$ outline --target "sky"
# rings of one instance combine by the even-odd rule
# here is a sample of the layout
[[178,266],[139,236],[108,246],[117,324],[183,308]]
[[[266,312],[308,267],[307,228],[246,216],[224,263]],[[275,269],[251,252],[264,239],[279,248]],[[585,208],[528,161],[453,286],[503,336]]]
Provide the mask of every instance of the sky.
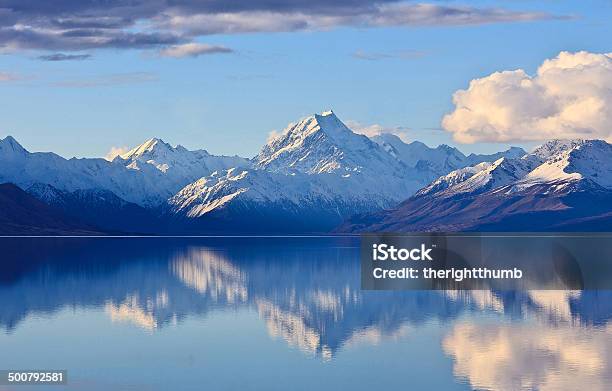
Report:
[[[104,156],[111,150],[133,147],[154,136],[191,149],[203,148],[214,154],[254,156],[271,134],[308,115],[330,109],[355,130],[367,133],[392,132],[409,141],[418,140],[432,146],[446,142],[465,152],[493,152],[514,144],[529,148],[546,138],[581,135],[610,139],[612,130],[608,103],[612,103],[612,42],[612,4],[608,1],[457,1],[275,0],[144,0],[99,2],[94,0],[0,0],[0,139],[10,134],[31,151],[53,151],[65,157]],[[504,73],[500,79],[495,72],[520,70],[524,73]],[[484,82],[470,85],[477,78]]]

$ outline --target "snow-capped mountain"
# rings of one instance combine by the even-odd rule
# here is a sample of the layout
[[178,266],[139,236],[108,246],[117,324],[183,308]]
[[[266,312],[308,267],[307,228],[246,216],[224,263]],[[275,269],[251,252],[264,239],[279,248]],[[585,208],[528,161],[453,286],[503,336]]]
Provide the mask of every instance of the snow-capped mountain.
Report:
[[66,159],[54,153],[42,152],[30,153],[12,138],[9,136],[0,141],[0,182],[12,182],[24,190],[36,183],[43,183],[51,185],[60,190],[71,191],[82,189],[106,189],[127,200],[145,205],[156,205],[168,198],[167,189],[159,186],[160,182],[158,178],[148,177],[136,171],[128,169],[120,165],[115,165],[101,158],[83,159]]
[[348,175],[359,172],[375,172],[402,171],[405,167],[388,153],[367,137],[353,132],[331,111],[320,114],[315,114],[287,127],[282,133],[263,147],[261,151],[254,159],[257,167],[270,171],[287,173],[300,172],[308,174],[337,173]]
[[239,168],[224,171],[199,180],[185,187],[169,200],[171,215],[186,217],[185,230],[197,230],[201,232],[218,231],[291,233],[298,232],[325,232],[332,229],[357,209],[363,211],[377,210],[383,207],[385,199],[373,197],[366,201],[364,193],[355,198],[348,191],[345,197],[330,176],[309,175],[300,173],[289,174],[273,173],[262,170],[252,170]]
[[564,152],[571,151],[583,144],[595,140],[589,140],[576,139],[572,140],[552,140],[545,143],[539,146],[532,151],[530,155],[538,158],[542,161],[545,161],[552,157],[556,156]]
[[[430,148],[418,141],[407,145],[395,136],[385,135],[371,139],[350,130],[332,111],[307,117],[287,127],[283,133],[267,143],[252,160],[234,156],[214,156],[203,150],[190,151],[180,145],[175,147],[155,137],[110,161],[102,159],[67,159],[52,153],[30,153],[10,137],[0,141],[0,182],[11,182],[70,216],[80,217],[89,224],[134,232],[174,229],[178,231],[203,232],[227,231],[322,232],[330,230],[352,215],[392,208],[438,177],[458,168],[466,170],[460,176],[462,182],[479,168],[463,168],[471,162],[499,160],[481,165],[494,178],[488,182],[498,185],[509,181],[497,179],[498,173],[509,164],[502,158],[522,156],[525,152],[517,148],[491,155],[465,155],[453,147]],[[136,224],[125,216],[145,220],[146,224]]]
[[415,167],[419,161],[427,161],[438,164],[438,167],[446,167],[449,169],[455,169],[461,167],[465,159],[465,155],[455,148],[445,145],[441,145],[435,148],[431,148],[419,141],[414,141],[410,143],[406,143],[396,135],[389,133],[384,133],[371,138],[393,156],[410,167]]
[[[242,167],[214,173],[187,186],[168,201],[172,215],[200,220],[199,226],[211,219],[219,221],[221,215],[225,221],[244,216],[260,221],[281,221],[283,215],[293,224],[281,228],[286,230],[305,225],[318,232],[329,230],[352,214],[392,207],[427,183],[427,178],[422,176],[417,168],[408,166],[390,154],[382,147],[365,136],[354,133],[330,111],[320,115],[316,114],[291,125],[279,136],[270,141],[253,160],[254,168]],[[276,226],[259,224],[260,229],[280,229]]]
[[214,156],[202,151],[191,152],[181,147],[173,148],[159,139],[151,140],[135,148],[123,157],[117,157],[111,162],[98,158],[66,159],[56,154],[39,152],[31,153],[26,150],[13,138],[9,136],[0,141],[0,182],[11,182],[25,190],[37,183],[48,184],[62,191],[72,192],[78,190],[96,189],[109,191],[127,201],[146,207],[157,207],[163,204],[180,189],[191,182],[218,169],[227,167],[247,159],[235,157]]
[[451,171],[466,167],[475,165],[482,162],[492,162],[504,157],[507,158],[518,158],[526,154],[524,150],[517,147],[513,147],[505,151],[492,154],[471,154],[467,156],[455,148],[444,144],[432,149],[420,141],[414,141],[410,143],[406,143],[397,136],[389,133],[373,136],[372,140],[382,146],[387,152],[406,165],[419,171],[420,177],[427,177],[427,183]]
[[600,140],[573,140],[567,141],[553,140],[542,145],[529,154],[517,159],[500,159],[492,163],[481,163],[475,166],[457,170],[439,178],[391,211],[354,218],[339,229],[343,231],[416,231],[513,230],[521,231],[556,230],[610,230],[612,226],[612,145]]
[[187,184],[216,171],[243,165],[250,165],[248,159],[236,156],[218,156],[209,154],[205,149],[190,151],[180,145],[173,147],[159,138],[153,138],[123,154],[113,158],[113,163],[122,165],[132,170],[146,171],[154,169],[164,174],[167,181],[173,183],[170,191],[174,193]]
[[[569,182],[583,180],[589,180],[605,188],[612,188],[612,145],[602,140],[574,140],[559,147],[557,153],[548,156],[542,164],[526,175],[519,185],[523,187],[541,183]],[[541,149],[549,150],[553,145],[558,147],[559,141],[552,141],[535,151],[536,156],[542,156]]]
[[528,158],[522,159],[515,159],[501,158],[493,162],[483,162],[473,166],[460,169],[452,172],[437,179],[427,186],[416,193],[415,196],[424,196],[430,194],[435,194],[438,196],[451,196],[462,193],[473,194],[481,193],[494,188],[514,182],[522,178],[534,168],[536,163],[533,159]]
[[350,176],[331,174],[307,174],[296,172],[289,174],[244,168],[233,168],[222,172],[216,172],[185,187],[169,200],[170,215],[188,218],[193,229],[207,231],[223,229],[244,232],[328,232],[354,213],[363,213],[387,208],[395,204],[395,200],[383,192],[378,192],[375,188],[363,186],[361,173]]
[[501,158],[491,163],[485,162],[469,167],[453,171],[437,179],[427,186],[417,192],[416,196],[434,195],[448,197],[463,193],[475,194],[480,193],[509,184],[514,184],[513,189],[523,189],[530,186],[551,183],[563,182],[587,178],[604,187],[612,188],[612,180],[611,165],[612,153],[610,144],[600,140],[553,140],[542,145],[530,153],[518,158]]

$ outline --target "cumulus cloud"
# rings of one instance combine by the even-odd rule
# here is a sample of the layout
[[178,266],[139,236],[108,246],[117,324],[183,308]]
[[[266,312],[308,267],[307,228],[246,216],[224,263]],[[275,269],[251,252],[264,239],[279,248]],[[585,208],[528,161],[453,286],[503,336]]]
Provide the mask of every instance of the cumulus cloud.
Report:
[[357,121],[347,120],[346,124],[353,132],[364,135],[371,138],[372,137],[387,133],[393,134],[397,136],[405,142],[409,142],[409,138],[407,134],[408,129],[404,127],[385,127],[379,124],[364,125]]
[[556,57],[543,62],[535,75],[531,76],[521,69],[510,71],[497,72],[482,78],[472,80],[466,90],[459,90],[453,95],[454,111],[443,118],[442,125],[447,131],[452,132],[455,140],[463,143],[490,142],[537,141],[555,138],[597,138],[612,140],[612,84],[612,53],[599,54],[582,51],[577,53],[562,52]]
[[60,61],[72,61],[77,60],[75,61],[85,60],[93,57],[89,54],[71,54],[57,53],[52,54],[38,56],[38,60],[55,62]]
[[47,0],[3,0],[0,5],[0,48],[7,50],[37,49],[59,51],[105,48],[155,48],[190,43],[200,35],[307,30],[323,30],[338,27],[369,27],[447,25],[467,25],[527,21],[558,18],[547,13],[504,9],[434,4],[419,4],[398,0],[304,0],[276,1],[262,0],[240,1],[213,0],[207,1],[194,0],[108,1],[59,0],[51,2]]
[[106,154],[104,158],[109,161],[111,161],[116,157],[125,153],[129,150],[127,147],[123,146],[112,146],[108,153]]
[[160,56],[165,57],[179,58],[192,57],[197,57],[204,55],[227,53],[233,53],[232,49],[226,47],[206,44],[198,43],[188,43],[186,44],[176,45],[161,49],[159,52]]

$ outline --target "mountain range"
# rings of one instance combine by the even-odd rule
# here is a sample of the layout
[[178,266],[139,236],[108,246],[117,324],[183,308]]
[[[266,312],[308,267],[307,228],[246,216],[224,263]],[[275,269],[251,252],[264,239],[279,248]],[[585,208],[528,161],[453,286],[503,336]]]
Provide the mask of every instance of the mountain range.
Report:
[[501,158],[493,162],[486,162],[453,171],[437,179],[391,210],[351,217],[338,231],[361,232],[486,231],[609,231],[612,226],[612,145],[600,140],[552,140],[519,158]]
[[[66,159],[54,153],[29,152],[10,136],[0,140],[0,182],[13,184],[47,207],[49,216],[63,216],[75,232],[113,232],[148,234],[271,233],[294,233],[359,232],[373,230],[451,230],[525,228],[520,216],[543,212],[553,220],[566,215],[572,223],[598,229],[608,223],[612,209],[609,194],[612,185],[610,144],[599,140],[551,141],[530,153],[516,147],[490,155],[465,155],[455,148],[443,145],[433,149],[419,142],[406,143],[391,133],[370,138],[352,131],[331,111],[310,116],[290,125],[279,135],[270,140],[254,158],[213,155],[204,150],[191,151],[179,145],[174,147],[160,139],[153,138],[110,161],[99,158]],[[547,228],[557,227],[561,221],[541,225]],[[32,231],[14,228],[13,234]]]

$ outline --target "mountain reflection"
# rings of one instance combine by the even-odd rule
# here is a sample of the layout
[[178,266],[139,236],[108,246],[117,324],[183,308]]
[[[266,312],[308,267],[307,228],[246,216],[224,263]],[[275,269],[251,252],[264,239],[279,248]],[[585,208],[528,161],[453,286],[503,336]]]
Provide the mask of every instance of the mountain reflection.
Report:
[[213,301],[230,303],[239,302],[241,303],[246,301],[248,297],[248,293],[246,285],[246,275],[237,267],[231,264],[220,252],[206,249],[190,249],[184,253],[180,253],[174,256],[170,262],[170,269],[173,274],[188,287],[192,288],[202,295],[210,296]]
[[604,389],[612,372],[612,292],[549,291],[503,292],[484,291],[380,292],[360,290],[359,244],[356,239],[331,238],[327,239],[200,239],[194,240],[146,239],[29,240],[23,239],[0,239],[3,249],[3,272],[0,281],[0,326],[10,333],[29,314],[51,314],[65,307],[100,308],[115,322],[129,322],[150,332],[171,325],[179,325],[186,317],[203,316],[219,310],[253,308],[265,323],[269,334],[308,354],[325,360],[332,359],[343,349],[359,344],[377,344],[384,340],[400,339],[422,324],[433,321],[448,325],[449,330],[442,343],[443,352],[454,361],[454,374],[474,388],[502,390],[527,389],[573,389],[572,384],[589,384],[589,389]]

